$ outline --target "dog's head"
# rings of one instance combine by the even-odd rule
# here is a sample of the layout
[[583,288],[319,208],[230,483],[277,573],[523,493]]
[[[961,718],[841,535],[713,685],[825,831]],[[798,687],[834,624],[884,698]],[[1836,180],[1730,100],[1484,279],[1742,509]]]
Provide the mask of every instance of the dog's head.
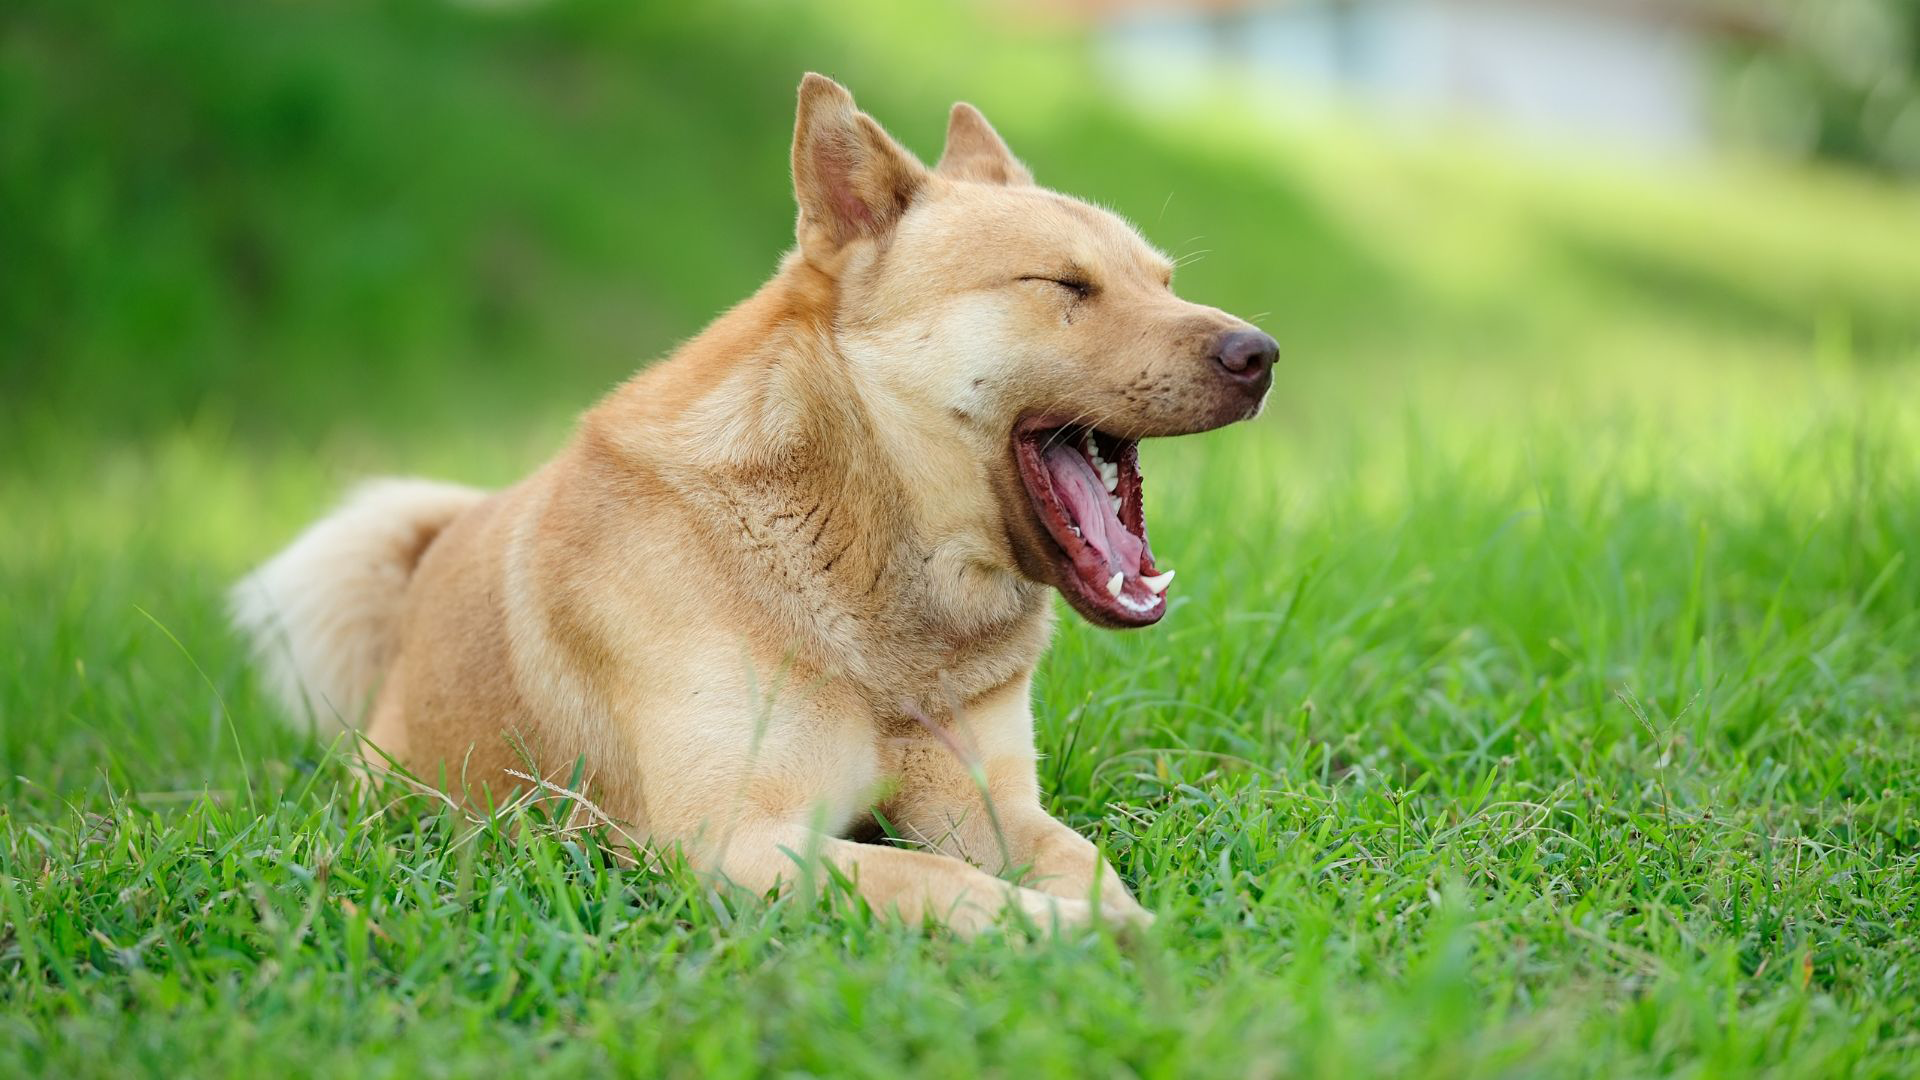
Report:
[[956,488],[981,478],[994,494],[1014,560],[1025,575],[1055,587],[1090,621],[1119,628],[1151,624],[1163,616],[1170,573],[1159,572],[1147,544],[1137,453],[1138,439],[1205,431],[1256,415],[1270,385],[1277,347],[1271,337],[1223,311],[1179,299],[1171,289],[1173,264],[1113,213],[1039,187],[982,115],[966,103],[953,107],[944,156],[929,170],[857,108],[844,87],[810,74],[802,83],[793,158],[801,258],[836,281],[835,332],[845,354],[884,395],[888,411],[974,465],[974,476],[952,478]]

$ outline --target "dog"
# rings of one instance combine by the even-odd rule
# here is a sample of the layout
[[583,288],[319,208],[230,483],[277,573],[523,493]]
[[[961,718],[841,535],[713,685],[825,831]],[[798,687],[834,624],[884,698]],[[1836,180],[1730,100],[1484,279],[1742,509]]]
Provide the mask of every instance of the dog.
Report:
[[[942,157],[929,170],[830,80],[811,73],[800,83],[792,162],[798,241],[763,288],[590,409],[559,457],[497,494],[413,479],[372,482],[234,588],[233,610],[272,691],[293,714],[360,728],[379,754],[475,805],[524,788],[529,760],[569,781],[578,769],[591,800],[652,850],[678,848],[702,874],[760,893],[797,886],[819,870],[840,875],[874,911],[974,934],[1012,918],[1054,931],[1152,920],[1091,843],[1042,808],[1029,687],[1054,625],[1049,590],[1100,627],[1145,627],[1163,617],[1170,579],[1148,544],[1137,441],[1198,433],[1257,415],[1271,383],[1277,343],[1245,321],[1174,296],[1171,263],[1114,214],[1041,187],[976,108],[954,105]],[[858,841],[878,816],[907,844]]]

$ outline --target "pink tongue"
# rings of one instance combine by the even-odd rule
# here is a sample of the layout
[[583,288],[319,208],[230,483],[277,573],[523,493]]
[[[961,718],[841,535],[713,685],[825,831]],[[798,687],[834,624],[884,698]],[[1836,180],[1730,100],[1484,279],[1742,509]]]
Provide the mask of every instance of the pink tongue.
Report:
[[1085,542],[1104,558],[1109,572],[1122,572],[1131,578],[1140,575],[1144,542],[1126,529],[1112,507],[1105,485],[1085,455],[1073,446],[1055,445],[1046,450],[1044,459],[1055,492],[1069,511]]

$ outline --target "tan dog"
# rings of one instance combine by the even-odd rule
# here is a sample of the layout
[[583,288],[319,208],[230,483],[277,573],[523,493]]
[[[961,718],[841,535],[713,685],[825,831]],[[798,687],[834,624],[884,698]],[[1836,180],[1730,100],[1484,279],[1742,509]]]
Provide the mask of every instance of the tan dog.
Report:
[[[799,243],[770,282],[667,359],[636,376],[587,414],[570,446],[532,477],[496,495],[413,480],[371,484],[235,589],[235,609],[277,693],[297,712],[352,721],[371,704],[368,739],[414,772],[472,800],[503,795],[529,756],[562,783],[581,761],[594,800],[653,846],[681,846],[695,865],[757,892],[794,882],[826,860],[875,908],[977,932],[1011,906],[1049,927],[1149,919],[1090,843],[1041,808],[1028,686],[1051,631],[1050,585],[1096,624],[1143,627],[1161,618],[1167,581],[1147,547],[1135,440],[1207,430],[1256,414],[1270,382],[1275,343],[1242,321],[1173,296],[1170,263],[1114,215],[1038,187],[977,110],[956,104],[941,162],[928,171],[826,77],[801,82],[793,160]],[[876,809],[920,850],[846,840]]]

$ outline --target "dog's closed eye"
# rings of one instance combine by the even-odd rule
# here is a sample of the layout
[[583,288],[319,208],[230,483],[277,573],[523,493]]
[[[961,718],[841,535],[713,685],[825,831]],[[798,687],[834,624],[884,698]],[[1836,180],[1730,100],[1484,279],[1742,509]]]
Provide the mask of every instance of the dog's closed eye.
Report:
[[1097,290],[1096,286],[1083,277],[1073,274],[1037,274],[1021,276],[1018,280],[1048,283],[1067,291],[1075,300],[1083,300],[1092,296]]

